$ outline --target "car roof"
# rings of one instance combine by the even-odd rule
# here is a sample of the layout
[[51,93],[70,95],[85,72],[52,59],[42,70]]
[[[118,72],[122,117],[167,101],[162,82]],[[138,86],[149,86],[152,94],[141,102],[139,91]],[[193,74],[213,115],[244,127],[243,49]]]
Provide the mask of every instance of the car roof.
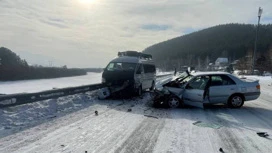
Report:
[[194,72],[196,73],[192,73],[190,74],[194,76],[207,75],[223,75],[221,74],[225,75],[229,75],[231,73],[223,72]]
[[112,60],[111,62],[118,62],[133,63],[144,63],[149,64],[153,64],[155,63],[151,60],[147,60],[142,58],[129,56],[120,56],[122,57],[118,57]]

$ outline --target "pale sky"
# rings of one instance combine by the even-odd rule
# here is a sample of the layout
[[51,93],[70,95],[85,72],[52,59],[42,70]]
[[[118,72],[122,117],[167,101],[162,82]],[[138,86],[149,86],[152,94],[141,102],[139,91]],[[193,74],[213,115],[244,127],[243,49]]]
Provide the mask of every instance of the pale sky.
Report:
[[38,64],[47,65],[52,64],[56,66],[63,65],[70,67],[105,67],[108,62],[117,55],[117,51],[132,50],[142,51],[150,45],[212,26],[229,23],[244,23],[257,24],[257,14],[259,6],[263,8],[261,23],[272,23],[272,0],[0,0],[0,46],[7,47],[25,59],[31,64]]

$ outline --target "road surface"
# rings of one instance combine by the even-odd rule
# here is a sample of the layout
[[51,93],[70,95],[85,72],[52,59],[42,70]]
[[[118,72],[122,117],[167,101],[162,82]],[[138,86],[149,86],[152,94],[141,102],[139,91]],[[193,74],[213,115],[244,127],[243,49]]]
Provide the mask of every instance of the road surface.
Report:
[[[9,153],[14,152],[21,153],[25,152],[30,153],[50,153],[48,152],[56,153],[60,152],[71,153],[99,152],[103,153],[116,152],[114,153],[151,152],[159,153],[172,152],[195,153],[208,153],[219,152],[221,147],[225,153],[241,153],[258,152],[269,153],[272,149],[272,138],[271,136],[266,138],[258,136],[255,132],[266,132],[272,135],[272,96],[268,94],[262,94],[260,98],[254,101],[246,102],[244,106],[240,109],[231,109],[224,106],[212,106],[204,109],[189,107],[182,109],[156,109],[152,107],[151,97],[149,93],[145,93],[142,98],[136,98],[128,100],[91,100],[89,105],[76,111],[44,121],[32,127],[4,137],[0,138],[0,153]],[[204,122],[204,126],[199,126],[192,124],[198,121]],[[266,85],[266,89],[272,90],[272,87]],[[88,97],[90,95],[82,94],[78,96]],[[98,111],[98,115],[95,115],[94,111]],[[89,102],[87,97],[84,102]]]

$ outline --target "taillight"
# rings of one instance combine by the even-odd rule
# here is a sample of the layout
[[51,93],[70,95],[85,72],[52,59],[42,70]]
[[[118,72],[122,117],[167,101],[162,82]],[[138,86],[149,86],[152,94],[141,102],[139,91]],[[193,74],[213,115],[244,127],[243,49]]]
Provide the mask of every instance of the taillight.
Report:
[[259,89],[260,89],[260,85],[257,85],[256,88]]

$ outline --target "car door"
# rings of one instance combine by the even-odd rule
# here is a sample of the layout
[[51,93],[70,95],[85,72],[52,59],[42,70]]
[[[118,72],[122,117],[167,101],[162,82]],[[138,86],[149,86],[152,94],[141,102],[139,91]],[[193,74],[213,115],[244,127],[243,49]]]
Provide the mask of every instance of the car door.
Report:
[[209,99],[210,103],[223,103],[227,102],[229,97],[234,93],[235,93],[237,89],[236,84],[231,78],[226,75],[214,75],[212,76],[211,77],[211,83],[209,89]]
[[208,77],[210,76],[197,76],[191,80],[185,87],[185,88],[182,98],[183,96],[183,102],[188,105],[199,107],[203,107],[204,97],[205,90],[210,78]]

